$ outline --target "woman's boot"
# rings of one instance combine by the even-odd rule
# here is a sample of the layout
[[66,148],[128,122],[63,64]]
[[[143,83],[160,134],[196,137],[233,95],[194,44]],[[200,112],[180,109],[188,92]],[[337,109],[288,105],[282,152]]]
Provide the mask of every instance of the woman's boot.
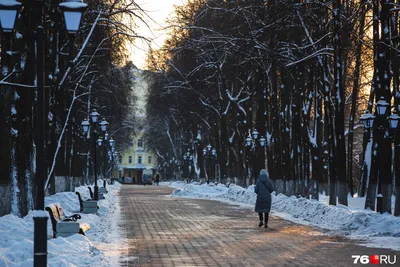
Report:
[[268,224],[269,213],[265,213],[264,220],[265,220],[264,225],[265,228],[268,228],[267,224]]

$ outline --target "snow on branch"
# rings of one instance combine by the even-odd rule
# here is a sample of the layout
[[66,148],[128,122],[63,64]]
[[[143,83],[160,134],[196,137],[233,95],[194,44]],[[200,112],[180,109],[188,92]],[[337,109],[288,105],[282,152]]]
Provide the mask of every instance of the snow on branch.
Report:
[[303,58],[293,62],[289,63],[284,66],[288,67],[291,66],[298,64],[315,57],[319,57],[320,55],[324,55],[333,56],[333,54],[328,52],[332,52],[334,50],[331,48],[323,48]]

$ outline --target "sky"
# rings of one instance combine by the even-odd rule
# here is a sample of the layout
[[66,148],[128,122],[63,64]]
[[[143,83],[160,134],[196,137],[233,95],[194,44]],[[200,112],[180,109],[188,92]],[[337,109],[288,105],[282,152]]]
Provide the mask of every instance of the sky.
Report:
[[[173,13],[174,9],[174,5],[180,5],[184,4],[187,0],[137,0],[136,3],[140,5],[147,13],[150,18],[146,18],[146,21],[149,27],[144,24],[145,23],[139,21],[137,22],[138,26],[137,31],[138,35],[145,36],[145,37],[153,40],[151,44],[152,48],[155,49],[160,48],[167,36],[162,28],[166,26],[165,21],[167,17]],[[148,51],[148,46],[146,42],[138,38],[134,46],[130,46],[130,59],[139,69],[144,69],[146,55]]]

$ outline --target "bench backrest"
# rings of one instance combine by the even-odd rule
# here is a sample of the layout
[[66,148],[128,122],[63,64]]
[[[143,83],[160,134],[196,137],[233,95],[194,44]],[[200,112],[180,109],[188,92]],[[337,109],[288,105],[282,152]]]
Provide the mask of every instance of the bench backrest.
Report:
[[76,193],[78,196],[80,206],[80,210],[82,213],[83,209],[83,200],[80,192],[76,192]]
[[60,220],[64,220],[65,219],[65,215],[63,211],[63,209],[61,205],[57,203],[55,203],[55,204],[57,208]]
[[94,199],[94,195],[91,187],[88,187],[90,194],[91,199]]
[[58,209],[58,207],[61,207],[61,205],[57,203],[54,203],[49,205],[44,209],[49,212],[50,217],[52,225],[53,231],[53,236],[56,237],[56,225],[58,221],[62,220],[60,217]]

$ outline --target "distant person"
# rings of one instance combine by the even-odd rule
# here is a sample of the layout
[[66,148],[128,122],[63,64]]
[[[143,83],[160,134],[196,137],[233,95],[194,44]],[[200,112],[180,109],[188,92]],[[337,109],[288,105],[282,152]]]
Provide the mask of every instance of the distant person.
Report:
[[[255,207],[255,212],[259,212],[259,219],[260,221],[258,226],[260,227],[264,225],[265,228],[267,228],[269,213],[270,212],[272,199],[271,198],[271,194],[273,191],[273,186],[265,169],[262,169],[258,178],[255,188],[255,192],[257,196]],[[263,216],[263,212],[264,214],[264,219]]]
[[161,177],[161,176],[159,172],[157,172],[154,177],[155,182],[158,187]]

